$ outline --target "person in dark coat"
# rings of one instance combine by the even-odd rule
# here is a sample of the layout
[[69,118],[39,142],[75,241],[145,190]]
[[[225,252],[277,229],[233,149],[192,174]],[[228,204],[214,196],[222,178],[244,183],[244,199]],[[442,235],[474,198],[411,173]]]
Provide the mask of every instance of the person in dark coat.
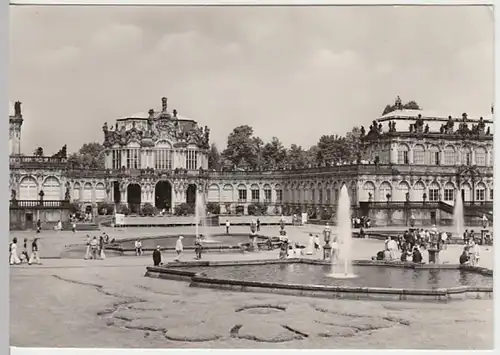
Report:
[[415,247],[413,251],[413,256],[412,261],[415,263],[422,263],[423,258],[421,253],[417,246]]
[[161,265],[162,256],[161,254],[161,250],[160,246],[156,246],[158,247],[153,251],[152,257],[153,257],[154,266],[158,266]]

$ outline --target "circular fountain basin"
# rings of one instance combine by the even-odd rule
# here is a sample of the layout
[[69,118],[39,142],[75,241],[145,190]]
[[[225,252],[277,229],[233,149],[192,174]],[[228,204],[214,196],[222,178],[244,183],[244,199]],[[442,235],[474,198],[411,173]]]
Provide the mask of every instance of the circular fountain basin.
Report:
[[170,279],[183,279],[191,282],[192,286],[216,288],[231,290],[280,293],[290,295],[324,297],[328,298],[381,299],[391,300],[446,301],[453,299],[476,298],[492,298],[493,286],[493,279],[491,270],[470,267],[464,268],[457,265],[432,265],[405,263],[394,263],[389,265],[372,261],[353,261],[353,273],[358,277],[352,278],[340,278],[330,277],[332,267],[329,263],[305,259],[294,259],[290,260],[268,260],[237,262],[207,262],[168,264],[164,267],[147,267],[146,276]]

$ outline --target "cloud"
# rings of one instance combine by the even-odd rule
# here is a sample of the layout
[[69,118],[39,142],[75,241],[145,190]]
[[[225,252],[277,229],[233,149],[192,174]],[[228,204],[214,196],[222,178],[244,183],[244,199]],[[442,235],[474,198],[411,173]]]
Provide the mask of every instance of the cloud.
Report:
[[96,33],[91,40],[91,45],[101,49],[112,51],[125,46],[134,45],[141,41],[143,36],[143,32],[141,28],[131,25],[113,24]]
[[52,51],[47,51],[40,56],[39,60],[39,64],[43,66],[55,66],[62,65],[70,63],[76,59],[81,53],[81,49],[73,46],[65,46]]

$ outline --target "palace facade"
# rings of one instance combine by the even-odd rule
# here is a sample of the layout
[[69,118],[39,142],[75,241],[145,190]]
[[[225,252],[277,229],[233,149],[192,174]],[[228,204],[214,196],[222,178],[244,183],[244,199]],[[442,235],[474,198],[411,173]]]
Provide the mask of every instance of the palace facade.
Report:
[[[169,212],[182,203],[192,204],[198,199],[220,205],[221,214],[246,214],[257,209],[264,214],[290,214],[308,212],[310,218],[329,219],[334,216],[340,188],[346,184],[350,195],[353,213],[371,217],[376,224],[407,224],[411,215],[420,223],[447,223],[451,221],[454,202],[457,194],[463,198],[467,217],[477,218],[486,213],[492,219],[493,183],[493,150],[492,117],[470,118],[465,114],[459,116],[441,116],[423,111],[398,109],[375,120],[368,130],[362,129],[363,154],[359,161],[346,164],[290,170],[260,171],[208,171],[209,127],[200,127],[196,121],[180,117],[176,110],[169,111],[167,99],[163,97],[160,110],[118,119],[114,124],[103,124],[105,169],[83,169],[68,166],[65,147],[53,156],[21,156],[21,129],[23,122],[21,103],[17,102],[10,116],[10,162],[11,222],[20,228],[41,215],[45,222],[56,222],[61,219],[63,207],[76,201],[85,211],[96,213],[99,203],[127,204],[132,213],[137,213],[146,203]],[[50,208],[59,212],[49,213]]]

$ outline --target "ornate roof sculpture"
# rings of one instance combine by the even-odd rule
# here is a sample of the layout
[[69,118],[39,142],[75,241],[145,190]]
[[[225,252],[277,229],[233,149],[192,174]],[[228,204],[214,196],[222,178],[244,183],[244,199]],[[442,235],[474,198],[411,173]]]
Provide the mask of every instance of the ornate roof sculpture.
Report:
[[117,143],[121,146],[125,146],[134,141],[144,147],[152,147],[157,142],[161,140],[167,140],[173,143],[175,147],[182,147],[193,144],[202,149],[209,149],[209,137],[210,131],[208,127],[199,127],[195,121],[188,119],[180,118],[175,108],[170,114],[167,109],[167,97],[162,98],[162,111],[156,112],[152,109],[149,110],[148,115],[143,115],[139,114],[129,117],[117,120],[114,129],[105,122],[103,126],[104,138],[104,147],[111,147]]

